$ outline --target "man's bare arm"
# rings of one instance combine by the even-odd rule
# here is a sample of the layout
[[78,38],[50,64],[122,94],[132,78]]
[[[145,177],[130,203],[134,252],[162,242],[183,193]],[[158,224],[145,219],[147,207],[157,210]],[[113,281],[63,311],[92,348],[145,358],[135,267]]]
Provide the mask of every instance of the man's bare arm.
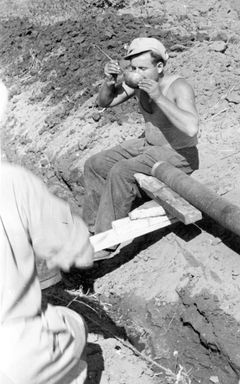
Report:
[[134,90],[128,87],[122,83],[118,81],[117,77],[121,72],[118,62],[112,61],[105,65],[104,72],[106,76],[106,80],[105,81],[100,89],[97,100],[98,105],[102,107],[111,107],[119,104],[130,98],[134,94]]
[[152,80],[145,82],[140,83],[140,88],[146,91],[149,95],[155,102],[160,109],[165,113],[168,118],[177,128],[188,136],[193,137],[198,131],[199,120],[197,110],[196,111],[195,98],[194,93],[192,88],[186,81],[182,79],[178,79],[173,83],[172,88],[173,101],[164,96],[161,91],[157,83]]
[[110,83],[109,81],[105,81],[99,92],[97,100],[97,104],[102,107],[112,107],[122,103],[123,102],[130,98],[134,93],[134,91],[130,92],[127,93],[126,89],[124,88],[122,84]]

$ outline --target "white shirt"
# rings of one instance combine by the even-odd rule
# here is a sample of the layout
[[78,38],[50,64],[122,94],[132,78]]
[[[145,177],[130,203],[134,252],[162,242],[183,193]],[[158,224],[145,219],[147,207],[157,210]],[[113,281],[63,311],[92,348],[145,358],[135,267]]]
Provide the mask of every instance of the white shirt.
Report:
[[[86,244],[88,237],[88,231],[86,226],[80,218],[72,215],[67,204],[49,193],[43,183],[36,177],[24,169],[8,164],[2,164],[1,169],[0,232],[1,249],[0,262],[0,371],[5,375],[15,384],[52,384],[64,382],[66,375],[78,368],[78,375],[86,376],[86,363],[81,360],[81,354],[86,342],[84,325],[81,317],[66,308],[49,306],[44,314],[41,309],[41,289],[36,270],[36,257],[44,258],[49,263],[55,263],[58,258],[67,266],[72,264],[74,258],[81,257],[81,251]],[[71,323],[78,324],[74,328]]]

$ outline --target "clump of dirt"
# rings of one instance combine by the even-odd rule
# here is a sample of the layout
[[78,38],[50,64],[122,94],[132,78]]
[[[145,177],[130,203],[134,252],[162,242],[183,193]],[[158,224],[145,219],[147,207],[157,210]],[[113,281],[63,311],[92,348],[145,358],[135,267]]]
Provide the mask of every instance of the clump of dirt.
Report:
[[[194,87],[201,122],[199,138],[200,170],[192,175],[239,206],[240,154],[240,86],[239,51],[240,45],[239,30],[240,26],[238,1],[205,0],[200,3],[196,0],[106,1],[50,2],[23,1],[12,6],[1,0],[2,12],[2,43],[0,48],[1,75],[10,89],[9,111],[2,129],[2,144],[5,155],[9,160],[24,165],[42,178],[53,192],[68,201],[76,212],[81,213],[84,184],[82,173],[85,160],[94,153],[142,133],[142,119],[134,99],[109,111],[96,106],[96,94],[102,82],[104,64],[107,59],[96,46],[100,46],[111,58],[120,60],[125,52],[124,46],[137,36],[153,36],[163,40],[170,54],[167,70],[184,76]],[[208,218],[200,222],[187,227],[178,224],[134,241],[121,249],[113,260],[97,264],[92,270],[83,274],[75,271],[64,279],[65,291],[79,293],[83,284],[86,290],[97,293],[104,310],[126,333],[119,335],[114,327],[113,335],[132,342],[146,360],[139,359],[131,349],[121,344],[118,338],[101,336],[99,331],[90,330],[89,362],[90,366],[89,383],[119,382],[121,375],[123,383],[147,383],[164,380],[159,369],[149,370],[149,365],[154,368],[154,361],[168,368],[176,375],[181,366],[194,383],[222,383],[237,384],[240,372],[238,327],[240,322],[239,299],[240,282],[239,257],[240,249],[238,237],[226,231]],[[165,382],[175,383],[172,375],[171,381],[165,372]],[[103,316],[96,321],[103,324],[107,320]],[[64,297],[63,290],[56,293],[60,297]],[[86,306],[78,311],[87,313]]]

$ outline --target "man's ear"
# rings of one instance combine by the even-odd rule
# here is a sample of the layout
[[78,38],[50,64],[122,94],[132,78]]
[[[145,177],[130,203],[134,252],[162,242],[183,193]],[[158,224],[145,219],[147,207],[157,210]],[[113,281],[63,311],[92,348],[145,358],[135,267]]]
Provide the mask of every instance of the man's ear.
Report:
[[160,63],[157,63],[157,69],[159,74],[161,74],[163,71],[164,66],[162,62],[158,62]]

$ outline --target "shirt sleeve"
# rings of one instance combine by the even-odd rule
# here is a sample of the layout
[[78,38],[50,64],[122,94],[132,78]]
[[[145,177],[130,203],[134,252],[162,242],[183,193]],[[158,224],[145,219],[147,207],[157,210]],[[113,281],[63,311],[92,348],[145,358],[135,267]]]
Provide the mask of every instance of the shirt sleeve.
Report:
[[62,270],[68,270],[73,265],[81,267],[86,267],[92,265],[93,252],[89,239],[89,233],[87,227],[81,218],[72,214],[68,204],[50,193],[42,182],[36,177],[27,171],[22,180],[25,186],[25,205],[29,235],[35,255],[46,260],[49,267],[59,266]]

